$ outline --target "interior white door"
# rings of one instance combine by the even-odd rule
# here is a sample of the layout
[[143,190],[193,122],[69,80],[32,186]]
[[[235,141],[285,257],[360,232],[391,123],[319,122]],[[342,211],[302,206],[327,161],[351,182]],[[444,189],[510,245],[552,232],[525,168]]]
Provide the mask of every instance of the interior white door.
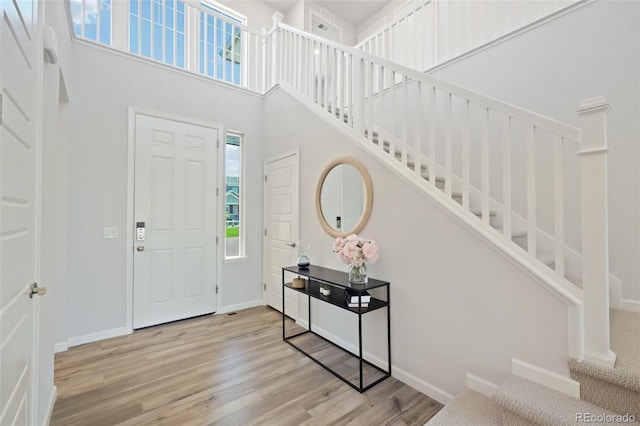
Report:
[[135,121],[135,184],[134,227],[143,222],[145,231],[144,240],[138,240],[137,232],[134,241],[133,327],[139,328],[215,312],[216,308],[216,278],[217,256],[216,231],[216,204],[218,133],[216,129],[137,114]]
[[[298,156],[294,154],[283,158],[272,161],[266,163],[265,202],[265,225],[264,278],[265,282],[264,297],[266,303],[282,312],[282,267],[294,265],[297,258],[297,250],[294,245],[298,239],[298,224],[299,220],[298,203]],[[294,319],[298,318],[298,293],[286,288],[285,295],[286,314]]]
[[40,61],[38,54],[39,25],[38,2],[34,1],[12,2],[0,1],[0,86],[1,90],[0,131],[0,424],[35,425],[37,417],[36,401],[38,378],[34,376],[38,334],[38,325],[35,320],[38,307],[37,300],[30,298],[30,287],[37,277],[36,263],[37,237],[36,217],[38,204],[37,192],[38,164],[37,160],[39,119],[37,97]]

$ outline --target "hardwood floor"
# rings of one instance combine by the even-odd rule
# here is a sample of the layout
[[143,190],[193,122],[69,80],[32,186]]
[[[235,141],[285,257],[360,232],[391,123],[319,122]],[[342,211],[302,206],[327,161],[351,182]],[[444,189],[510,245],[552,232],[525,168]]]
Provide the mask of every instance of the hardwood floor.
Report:
[[422,425],[442,407],[439,403],[391,377],[361,395],[282,340],[280,313],[268,307],[259,307],[238,312],[234,315],[207,316],[140,330],[130,335],[78,346],[55,356],[55,382],[58,394],[51,421],[51,425],[134,425],[147,424],[192,425],[216,424],[227,425],[372,425],[377,424]]

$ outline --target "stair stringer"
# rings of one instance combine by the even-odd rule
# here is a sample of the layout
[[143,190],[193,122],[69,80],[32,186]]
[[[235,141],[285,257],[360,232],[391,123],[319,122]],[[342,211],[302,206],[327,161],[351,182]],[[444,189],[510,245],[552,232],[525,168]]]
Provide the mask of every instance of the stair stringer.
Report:
[[584,307],[582,290],[566,279],[558,276],[555,272],[539,260],[531,256],[519,246],[511,241],[506,241],[501,233],[490,226],[483,224],[481,220],[470,211],[463,208],[454,200],[450,198],[434,185],[429,184],[421,177],[387,154],[354,129],[344,125],[323,108],[300,94],[286,82],[280,82],[269,91],[281,89],[356,146],[375,159],[400,178],[419,194],[432,202],[462,225],[527,274],[553,295],[567,305],[569,328],[568,332],[569,342],[568,354],[580,360],[584,358],[583,332],[584,328]]

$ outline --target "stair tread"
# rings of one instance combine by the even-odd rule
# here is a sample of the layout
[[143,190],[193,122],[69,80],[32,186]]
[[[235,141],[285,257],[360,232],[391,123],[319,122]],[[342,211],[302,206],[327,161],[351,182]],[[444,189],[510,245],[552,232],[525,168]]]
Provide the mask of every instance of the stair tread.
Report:
[[[512,230],[511,233],[511,238],[522,238],[527,236],[527,231],[523,230],[520,230],[516,231]],[[503,234],[503,228],[496,228],[496,229],[499,233]]]
[[565,394],[514,375],[511,375],[500,385],[493,396],[494,400],[503,408],[512,412],[534,423],[546,425],[576,425],[576,413],[592,413],[602,415],[614,416],[617,414],[583,400],[571,397]]
[[425,424],[431,426],[453,426],[466,425],[493,426],[501,423],[501,409],[497,403],[491,399],[473,390],[467,389],[462,392],[449,404],[442,409]]
[[[481,216],[482,214],[482,208],[478,207],[473,207],[475,208],[470,208],[470,211],[474,214],[478,216]],[[494,210],[489,209],[489,214],[490,216],[494,216],[498,213]]]
[[569,360],[569,369],[601,379],[635,391],[640,393],[640,313],[610,309],[610,343],[611,349],[616,355],[616,362],[613,369],[599,366],[585,361],[580,363],[574,358]]

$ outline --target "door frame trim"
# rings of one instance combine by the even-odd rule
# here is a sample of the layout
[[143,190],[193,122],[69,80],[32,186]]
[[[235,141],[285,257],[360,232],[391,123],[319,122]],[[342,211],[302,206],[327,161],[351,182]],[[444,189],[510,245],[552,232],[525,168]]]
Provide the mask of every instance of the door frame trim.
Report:
[[[265,159],[263,166],[263,176],[265,176],[267,172],[267,165],[272,162],[285,159],[292,156],[296,156],[296,162],[297,174],[296,178],[297,202],[297,206],[298,216],[296,233],[300,238],[300,154],[299,147],[273,156]],[[261,294],[263,303],[266,304],[265,290],[267,261],[266,263],[267,249],[267,239],[264,235],[264,229],[266,229],[267,221],[267,212],[265,207],[267,204],[267,193],[265,189],[265,183],[263,178],[263,216],[262,227],[263,231],[262,270],[262,289]]]
[[[125,228],[126,238],[125,292],[125,327],[127,334],[133,333],[133,290],[134,270],[133,266],[134,256],[134,231],[133,226],[134,220],[135,190],[135,149],[136,117],[139,115],[178,122],[217,130],[219,144],[221,136],[225,134],[225,129],[221,124],[189,118],[170,113],[156,111],[129,105],[128,112],[127,197],[127,220]],[[222,283],[222,260],[219,242],[216,246],[216,286],[221,290],[216,293],[216,312],[221,305]],[[216,156],[217,160],[217,181],[221,183],[221,175],[224,171],[224,164],[221,165],[222,159],[218,147]],[[216,198],[216,209],[220,214],[221,196]],[[217,233],[219,227],[215,227]]]

